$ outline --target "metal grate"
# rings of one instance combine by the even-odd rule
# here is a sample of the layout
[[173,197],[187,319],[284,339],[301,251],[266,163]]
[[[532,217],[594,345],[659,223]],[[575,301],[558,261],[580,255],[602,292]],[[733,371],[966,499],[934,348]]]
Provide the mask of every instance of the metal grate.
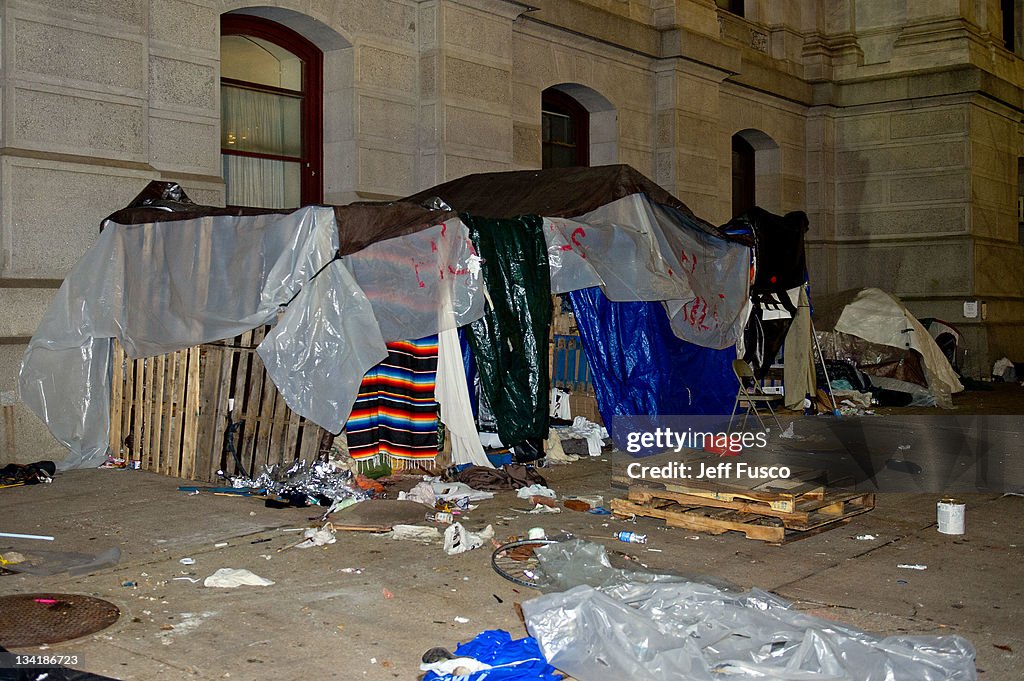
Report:
[[18,595],[0,596],[0,645],[6,648],[15,648],[57,643],[77,638],[103,630],[116,622],[121,613],[114,604],[104,600],[87,596],[70,594],[35,593]]

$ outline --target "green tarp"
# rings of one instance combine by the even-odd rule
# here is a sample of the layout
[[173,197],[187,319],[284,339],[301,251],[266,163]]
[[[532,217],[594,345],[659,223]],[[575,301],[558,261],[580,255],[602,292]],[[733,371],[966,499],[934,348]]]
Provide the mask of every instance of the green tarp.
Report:
[[551,322],[551,295],[548,259],[542,217],[531,216],[509,219],[485,219],[461,214],[479,256],[483,259],[482,274],[489,296],[484,317],[469,325],[467,336],[476,360],[484,395],[497,423],[498,436],[506,446],[516,446],[530,439],[547,438],[549,422],[548,409],[549,376],[546,364],[549,327]]

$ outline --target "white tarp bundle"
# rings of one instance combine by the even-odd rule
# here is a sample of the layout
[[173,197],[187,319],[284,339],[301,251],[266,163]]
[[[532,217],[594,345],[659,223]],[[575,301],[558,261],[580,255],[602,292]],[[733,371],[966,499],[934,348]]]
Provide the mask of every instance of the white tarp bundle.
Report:
[[[365,373],[387,355],[385,341],[420,338],[468,324],[482,316],[485,302],[479,263],[465,226],[457,217],[411,234],[381,241],[337,260],[338,225],[331,207],[305,207],[288,214],[206,217],[128,226],[109,222],[66,279],[25,352],[19,382],[22,399],[71,453],[60,465],[63,469],[100,465],[108,452],[112,339],[118,338],[131,358],[151,356],[232,337],[259,326],[277,322],[257,351],[290,409],[335,433],[343,428]],[[742,310],[748,295],[749,248],[709,236],[637,193],[573,220],[548,220],[545,230],[555,292],[602,285],[611,300],[664,300],[678,337],[707,347],[726,348],[742,335]]]

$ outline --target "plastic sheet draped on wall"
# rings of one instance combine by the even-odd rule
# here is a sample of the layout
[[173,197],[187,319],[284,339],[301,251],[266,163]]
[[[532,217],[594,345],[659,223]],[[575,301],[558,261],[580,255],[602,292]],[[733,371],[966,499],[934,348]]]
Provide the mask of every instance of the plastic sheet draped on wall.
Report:
[[[109,223],[66,279],[25,352],[19,382],[22,401],[47,424],[55,438],[71,450],[61,468],[95,466],[103,461],[108,449],[111,338],[119,338],[130,357],[151,356],[230,337],[275,320],[280,307],[286,308],[283,317],[258,350],[272,379],[291,409],[335,432],[340,430],[356,396],[362,374],[387,354],[377,318],[398,319],[412,306],[421,306],[416,337],[470,321],[479,311],[479,274],[475,274],[465,226],[456,218],[435,229],[450,241],[415,250],[419,257],[389,261],[373,251],[361,253],[353,267],[362,273],[375,297],[369,299],[345,259],[333,261],[340,241],[332,208],[306,207],[285,215],[221,216],[130,226]],[[399,283],[415,281],[400,302],[382,293],[380,284],[388,277]],[[432,305],[446,298],[459,304],[452,319],[443,318]],[[403,244],[393,244],[390,251],[381,241],[382,252],[403,253]],[[401,334],[405,329],[399,323],[385,324],[389,331]],[[416,241],[419,233],[394,239]]]
[[570,299],[584,345],[602,418],[617,446],[625,452],[626,443],[617,439],[614,416],[703,414],[714,415],[729,414],[738,388],[731,366],[736,352],[731,348],[719,350],[699,346],[680,339],[673,334],[663,306],[655,302],[611,302],[597,287],[569,292]]
[[720,239],[700,230],[695,220],[684,213],[651,203],[644,195],[636,194],[616,200],[578,218],[544,220],[552,280],[552,292],[559,293],[600,285],[611,301],[663,301],[676,336],[692,343],[719,349],[733,346],[742,337],[749,286],[750,247]]

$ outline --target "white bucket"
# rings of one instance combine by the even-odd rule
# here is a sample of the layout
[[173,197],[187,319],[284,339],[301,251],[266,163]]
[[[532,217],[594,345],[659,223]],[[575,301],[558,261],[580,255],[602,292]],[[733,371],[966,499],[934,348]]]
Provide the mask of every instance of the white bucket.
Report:
[[937,504],[937,514],[938,532],[949,535],[960,535],[964,534],[965,528],[965,504],[957,499],[951,498],[943,498]]

